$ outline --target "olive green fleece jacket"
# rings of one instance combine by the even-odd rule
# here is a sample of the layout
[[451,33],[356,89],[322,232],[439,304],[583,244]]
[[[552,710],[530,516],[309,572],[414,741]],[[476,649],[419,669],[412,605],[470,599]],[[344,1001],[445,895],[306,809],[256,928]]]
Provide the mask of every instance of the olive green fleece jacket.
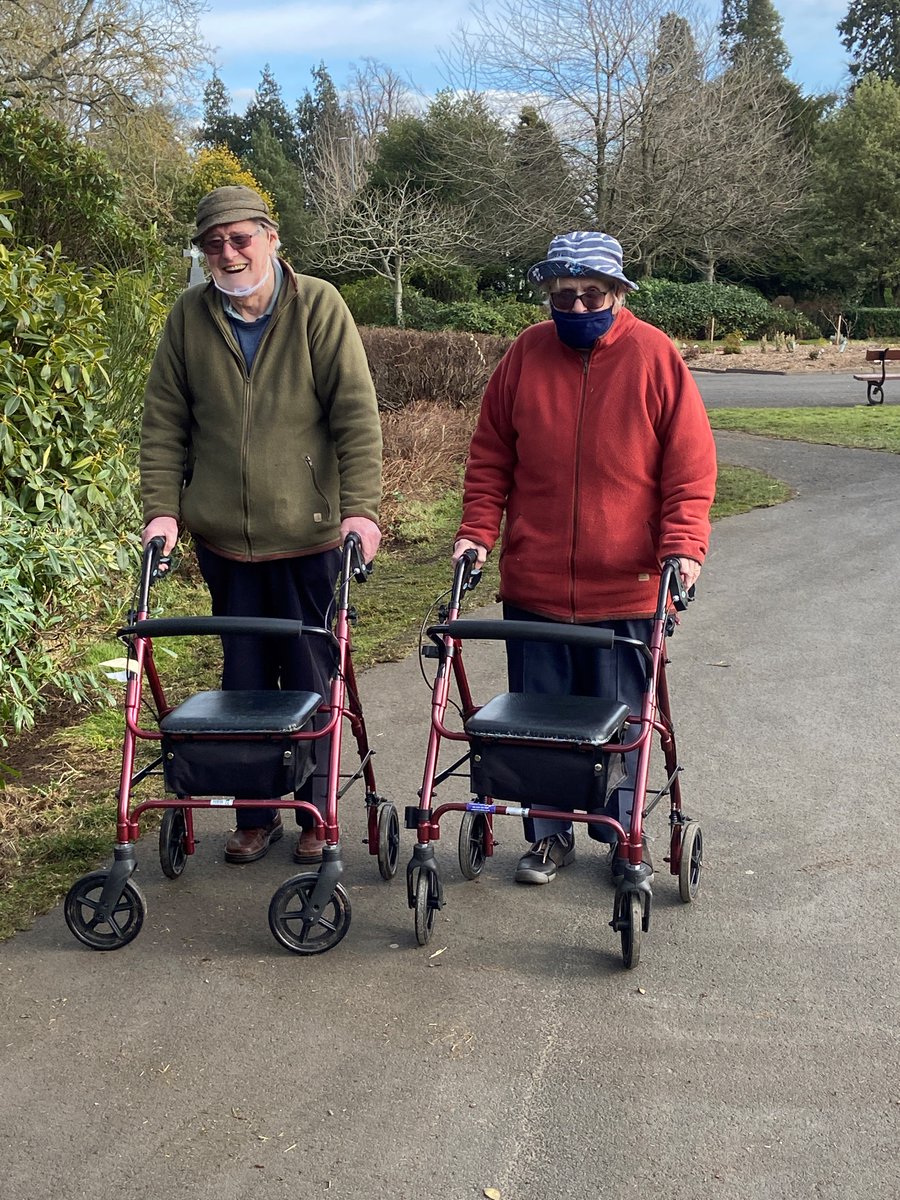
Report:
[[172,308],[152,365],[144,399],[140,468],[144,521],[165,515],[176,517],[202,542],[229,558],[251,561],[316,552],[338,544],[340,520],[351,515],[377,519],[381,490],[381,432],[375,393],[362,343],[351,315],[336,288],[323,280],[297,275],[284,263],[284,283],[249,372],[213,283],[186,290]]

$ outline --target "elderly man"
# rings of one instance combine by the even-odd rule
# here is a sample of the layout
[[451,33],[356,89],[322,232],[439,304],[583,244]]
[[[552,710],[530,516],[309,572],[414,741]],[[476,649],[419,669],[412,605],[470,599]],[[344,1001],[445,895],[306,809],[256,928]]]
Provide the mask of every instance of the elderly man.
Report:
[[[500,568],[504,618],[590,624],[648,642],[663,559],[677,556],[686,588],[696,581],[707,549],[716,474],[715,447],[701,396],[675,347],[664,333],[634,317],[624,306],[625,296],[637,286],[624,275],[621,244],[606,233],[585,231],[554,237],[546,258],[529,269],[528,280],[546,294],[551,320],[530,327],[515,340],[488,383],[466,468],[462,520],[454,547],[454,558],[473,547],[481,563],[493,547],[505,516]],[[589,652],[551,643],[508,642],[507,655],[510,691],[601,696],[621,699],[633,713],[640,710],[645,668],[633,648]],[[518,862],[517,882],[546,884],[575,856],[572,823],[525,821],[531,848]],[[623,822],[633,803],[634,752],[627,756],[629,777],[610,799],[609,812]],[[608,829],[590,825],[591,837],[607,841]]]
[[[366,562],[374,557],[380,541],[377,513],[381,484],[381,433],[374,389],[361,341],[349,311],[333,285],[296,273],[278,255],[277,223],[264,199],[250,187],[230,186],[215,189],[199,202],[193,239],[206,258],[210,282],[184,291],[170,314],[152,366],[145,395],[141,450],[141,485],[145,524],[143,542],[161,534],[167,554],[176,542],[181,524],[192,533],[214,615],[283,617],[325,626],[340,562],[340,546],[348,531],[359,533]],[[332,664],[323,638],[288,640],[230,636],[224,639],[223,689],[308,689],[327,695]],[[236,829],[224,846],[226,862],[246,864],[262,857],[284,831],[273,797],[260,797],[259,806],[237,808]],[[319,862],[323,846],[306,827],[293,854],[298,863]]]

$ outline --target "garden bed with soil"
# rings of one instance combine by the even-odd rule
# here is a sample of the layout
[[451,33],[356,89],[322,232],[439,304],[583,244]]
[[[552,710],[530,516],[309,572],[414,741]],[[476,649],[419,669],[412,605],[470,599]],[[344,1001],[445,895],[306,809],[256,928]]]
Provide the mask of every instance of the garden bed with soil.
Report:
[[866,349],[877,344],[863,342],[849,343],[842,352],[833,346],[797,345],[794,351],[776,349],[770,346],[763,352],[757,342],[745,344],[740,353],[725,354],[721,349],[693,354],[691,348],[682,346],[682,352],[689,367],[693,370],[713,371],[764,372],[791,374],[816,372],[838,374],[850,374],[870,371],[878,365],[866,361]]

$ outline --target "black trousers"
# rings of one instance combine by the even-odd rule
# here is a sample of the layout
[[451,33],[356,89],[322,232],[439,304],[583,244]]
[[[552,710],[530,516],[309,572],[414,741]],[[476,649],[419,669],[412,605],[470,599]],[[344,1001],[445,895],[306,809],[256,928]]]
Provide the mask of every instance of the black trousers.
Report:
[[[340,548],[314,554],[259,562],[241,562],[228,559],[197,543],[196,549],[199,568],[210,593],[213,615],[286,618],[301,621],[306,625],[330,628],[331,608],[341,561]],[[327,699],[335,663],[332,647],[324,637],[312,635],[298,639],[265,638],[243,635],[222,637],[224,661],[222,676],[222,690],[275,689],[316,691]],[[237,808],[236,828],[256,828],[272,823],[277,810],[269,806]],[[313,742],[317,762],[327,764],[329,738]],[[300,799],[314,799],[316,779],[309,779],[298,795]],[[298,812],[297,823],[308,828],[311,819]]]
[[[647,676],[645,659],[633,647],[616,646],[610,651],[545,642],[511,641],[506,643],[509,691],[557,695],[579,695],[616,699],[626,704],[632,713],[639,713]],[[609,795],[606,812],[628,825],[627,815],[633,804],[635,772],[638,750],[625,755],[626,778],[621,786]],[[616,634],[650,643],[653,622],[648,619],[625,619],[593,623],[591,627],[609,629]],[[545,819],[524,819],[525,838],[532,843],[550,835],[571,831],[571,824]],[[547,622],[551,619],[505,603],[502,610],[505,619]],[[588,824],[588,833],[596,841],[612,841],[613,833],[602,826]],[[631,736],[635,736],[638,726],[630,726]]]

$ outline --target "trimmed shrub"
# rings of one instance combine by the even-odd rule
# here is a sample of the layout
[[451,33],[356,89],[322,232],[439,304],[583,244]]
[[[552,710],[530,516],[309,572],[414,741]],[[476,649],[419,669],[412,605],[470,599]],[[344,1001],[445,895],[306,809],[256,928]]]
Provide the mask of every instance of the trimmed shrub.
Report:
[[900,340],[900,308],[880,308],[859,306],[847,309],[845,314],[853,337],[860,339]]
[[[520,303],[510,296],[494,300],[476,299],[451,303],[440,301],[407,284],[403,291],[404,328],[426,331],[454,330],[513,338],[530,325],[546,317],[541,305]],[[395,327],[393,295],[390,282],[380,277],[370,277],[342,285],[340,290],[357,323],[361,325],[379,325]]]
[[393,297],[391,287],[387,280],[377,276],[372,276],[340,285],[339,289],[355,320],[358,325],[387,326],[395,325]]
[[381,422],[384,439],[384,496],[380,512],[381,526],[386,537],[394,543],[416,540],[412,528],[417,522],[419,514],[440,497],[459,488],[460,465],[465,459],[476,416],[475,410],[440,402],[418,401],[408,405],[401,410],[381,412]]
[[436,266],[416,265],[407,274],[408,284],[433,299],[446,303],[477,300],[479,276],[475,269],[461,265]]
[[380,408],[386,411],[398,410],[418,401],[428,401],[460,406],[478,403],[488,379],[509,344],[508,339],[450,331],[432,332],[393,328],[361,327],[360,331],[367,354]]
[[728,284],[710,283],[687,284],[649,278],[641,282],[639,291],[629,294],[628,306],[635,315],[657,326],[674,338],[699,339],[709,336],[710,324],[714,321],[716,334],[724,336],[736,330],[751,338],[782,332],[811,337],[818,336],[818,330],[811,326],[801,314],[774,307],[757,291]]
[[513,338],[530,325],[546,318],[542,306],[522,303],[510,298],[490,302],[481,300],[449,304],[443,304],[423,296],[415,296],[408,302],[406,313],[408,326],[424,330],[436,330],[443,329],[496,335],[502,337]]

